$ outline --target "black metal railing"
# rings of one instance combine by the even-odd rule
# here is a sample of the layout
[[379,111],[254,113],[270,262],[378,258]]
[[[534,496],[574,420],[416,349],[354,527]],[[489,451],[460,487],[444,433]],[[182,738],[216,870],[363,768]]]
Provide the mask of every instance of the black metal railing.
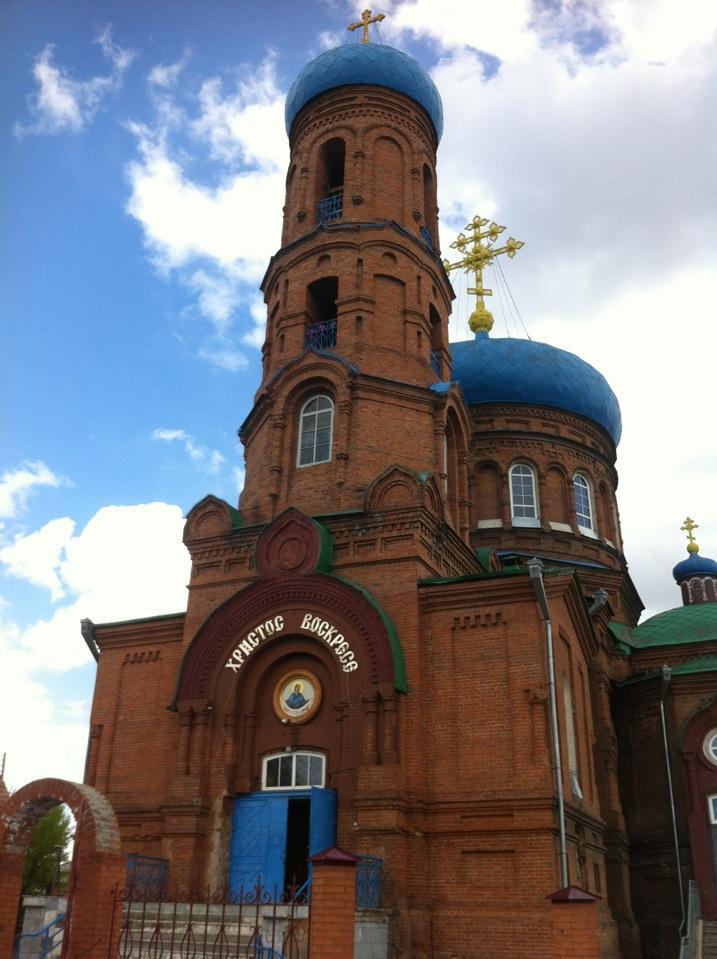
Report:
[[356,907],[364,909],[380,909],[382,905],[382,876],[383,860],[377,857],[367,856],[361,856],[356,866]]
[[305,339],[305,349],[323,350],[332,348],[336,346],[337,338],[337,320],[336,318],[308,325],[306,328]]
[[235,895],[228,895],[196,901],[173,896],[157,901],[140,901],[127,898],[126,891],[115,892],[113,914],[115,921],[112,938],[118,935],[116,959],[156,959],[168,957],[180,957],[190,959],[291,959],[305,959],[308,954],[308,900],[297,897],[295,888],[282,894],[279,890],[269,891],[258,882],[254,888],[240,891]]
[[342,218],[343,202],[343,189],[340,188],[331,192],[317,204],[317,223],[322,224]]
[[440,377],[441,375],[441,360],[438,351],[431,349],[429,354],[429,358],[431,366],[435,373]]

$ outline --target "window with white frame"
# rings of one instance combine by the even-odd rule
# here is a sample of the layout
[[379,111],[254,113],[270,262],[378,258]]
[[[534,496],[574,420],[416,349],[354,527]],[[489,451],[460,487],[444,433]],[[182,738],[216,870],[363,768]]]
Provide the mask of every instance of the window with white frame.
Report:
[[310,787],[324,787],[325,777],[325,758],[322,754],[304,751],[298,751],[265,757],[263,761],[262,780],[262,790],[283,789],[306,789]]
[[577,525],[580,532],[592,536],[596,536],[594,501],[590,481],[581,473],[576,473],[573,478],[573,486]]
[[713,764],[717,765],[717,729],[712,729],[707,734],[704,740],[703,747],[704,753],[707,759]]
[[301,409],[299,420],[299,437],[297,461],[299,466],[307,466],[330,461],[331,457],[333,419],[334,405],[330,397],[323,395],[313,397],[305,402]]
[[708,812],[711,825],[717,825],[717,795],[711,795],[707,797],[708,805]]
[[518,463],[511,467],[509,477],[512,522],[514,526],[539,526],[535,476],[533,469],[525,463]]

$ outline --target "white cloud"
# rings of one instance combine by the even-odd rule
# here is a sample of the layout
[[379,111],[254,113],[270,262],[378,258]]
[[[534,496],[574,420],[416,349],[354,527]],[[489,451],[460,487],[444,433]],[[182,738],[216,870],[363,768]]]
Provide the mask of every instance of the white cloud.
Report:
[[[177,278],[195,297],[193,310],[209,327],[209,334],[202,334],[196,352],[210,363],[232,371],[247,366],[242,346],[260,346],[253,306],[256,286],[279,242],[284,176],[288,153],[283,127],[283,95],[277,87],[275,57],[271,51],[259,66],[227,91],[221,78],[209,78],[201,84],[194,100],[196,110],[191,116],[166,88],[155,102],[157,112],[152,124],[130,124],[137,141],[138,157],[126,168],[131,191],[126,211],[141,224],[148,254],[159,271]],[[211,183],[194,176],[196,161],[210,161],[214,175]]]
[[182,56],[179,61],[169,65],[159,64],[152,68],[148,76],[148,83],[152,86],[160,88],[168,88],[174,86],[177,82],[180,75],[189,61],[191,53],[189,48],[185,48]]
[[26,507],[28,498],[33,490],[39,487],[58,487],[63,481],[43,461],[25,462],[17,469],[5,470],[0,477],[0,519],[16,518]]
[[120,47],[111,39],[111,27],[107,25],[96,40],[112,67],[111,72],[105,75],[98,75],[86,80],[75,80],[67,70],[54,62],[54,44],[47,44],[35,60],[33,71],[36,89],[28,99],[29,110],[34,119],[30,125],[16,124],[15,131],[17,135],[32,134],[55,134],[67,130],[79,132],[91,122],[107,95],[120,89],[124,73],[134,58],[134,51]]
[[[183,519],[180,507],[160,502],[131,506],[110,506],[100,509],[77,535],[69,535],[69,521],[64,519],[64,549],[54,551],[52,564],[35,553],[36,566],[25,556],[25,578],[51,590],[57,599],[56,581],[66,599],[49,618],[36,620],[23,630],[12,620],[6,603],[0,630],[0,750],[9,752],[8,782],[15,787],[44,774],[73,779],[81,778],[87,734],[86,704],[73,695],[66,697],[51,694],[43,681],[43,672],[64,673],[92,662],[80,633],[80,619],[104,622],[148,616],[185,609],[190,560],[182,542]],[[23,724],[16,723],[18,712],[23,714]],[[51,568],[55,581],[47,573]]]
[[64,589],[57,572],[62,555],[74,531],[75,525],[73,520],[65,517],[50,521],[39,530],[26,535],[18,534],[11,545],[0,549],[0,561],[11,575],[48,589],[54,601],[64,596]]
[[170,443],[177,442],[182,444],[185,452],[192,462],[209,474],[217,474],[226,460],[219,450],[208,448],[197,443],[193,437],[181,429],[174,429],[156,428],[151,435],[153,440]]

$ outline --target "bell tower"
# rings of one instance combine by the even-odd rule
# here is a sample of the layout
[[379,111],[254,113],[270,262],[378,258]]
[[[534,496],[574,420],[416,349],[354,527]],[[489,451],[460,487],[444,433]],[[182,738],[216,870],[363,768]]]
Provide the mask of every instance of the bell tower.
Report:
[[435,85],[412,58],[388,46],[363,42],[327,51],[306,66],[291,88],[286,105],[286,125],[290,146],[281,248],[271,259],[262,286],[268,314],[262,378],[253,409],[240,431],[246,454],[246,484],[240,503],[242,514],[252,522],[266,522],[289,504],[312,514],[361,507],[367,484],[393,463],[435,476],[452,499],[451,523],[467,535],[467,430],[460,437],[446,407],[451,375],[447,324],[453,293],[439,255],[436,187],[436,151],[442,131],[442,108]]

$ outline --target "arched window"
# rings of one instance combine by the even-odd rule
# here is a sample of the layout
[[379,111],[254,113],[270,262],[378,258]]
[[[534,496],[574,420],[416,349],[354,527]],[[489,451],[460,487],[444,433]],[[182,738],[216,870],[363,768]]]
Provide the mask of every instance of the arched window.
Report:
[[510,468],[510,494],[512,522],[514,526],[529,526],[534,527],[539,525],[535,478],[535,474],[532,468],[526,464],[518,463]]
[[332,400],[328,396],[320,395],[312,398],[305,402],[301,410],[299,420],[299,437],[297,461],[299,466],[306,466],[331,461],[333,415],[334,407]]
[[573,488],[577,525],[580,532],[592,536],[596,535],[592,489],[589,480],[582,473],[576,473],[573,478]]
[[266,790],[279,789],[307,789],[311,787],[325,787],[325,758],[322,754],[304,751],[298,751],[288,754],[283,752],[279,754],[265,757],[263,761],[262,782],[262,789]]

